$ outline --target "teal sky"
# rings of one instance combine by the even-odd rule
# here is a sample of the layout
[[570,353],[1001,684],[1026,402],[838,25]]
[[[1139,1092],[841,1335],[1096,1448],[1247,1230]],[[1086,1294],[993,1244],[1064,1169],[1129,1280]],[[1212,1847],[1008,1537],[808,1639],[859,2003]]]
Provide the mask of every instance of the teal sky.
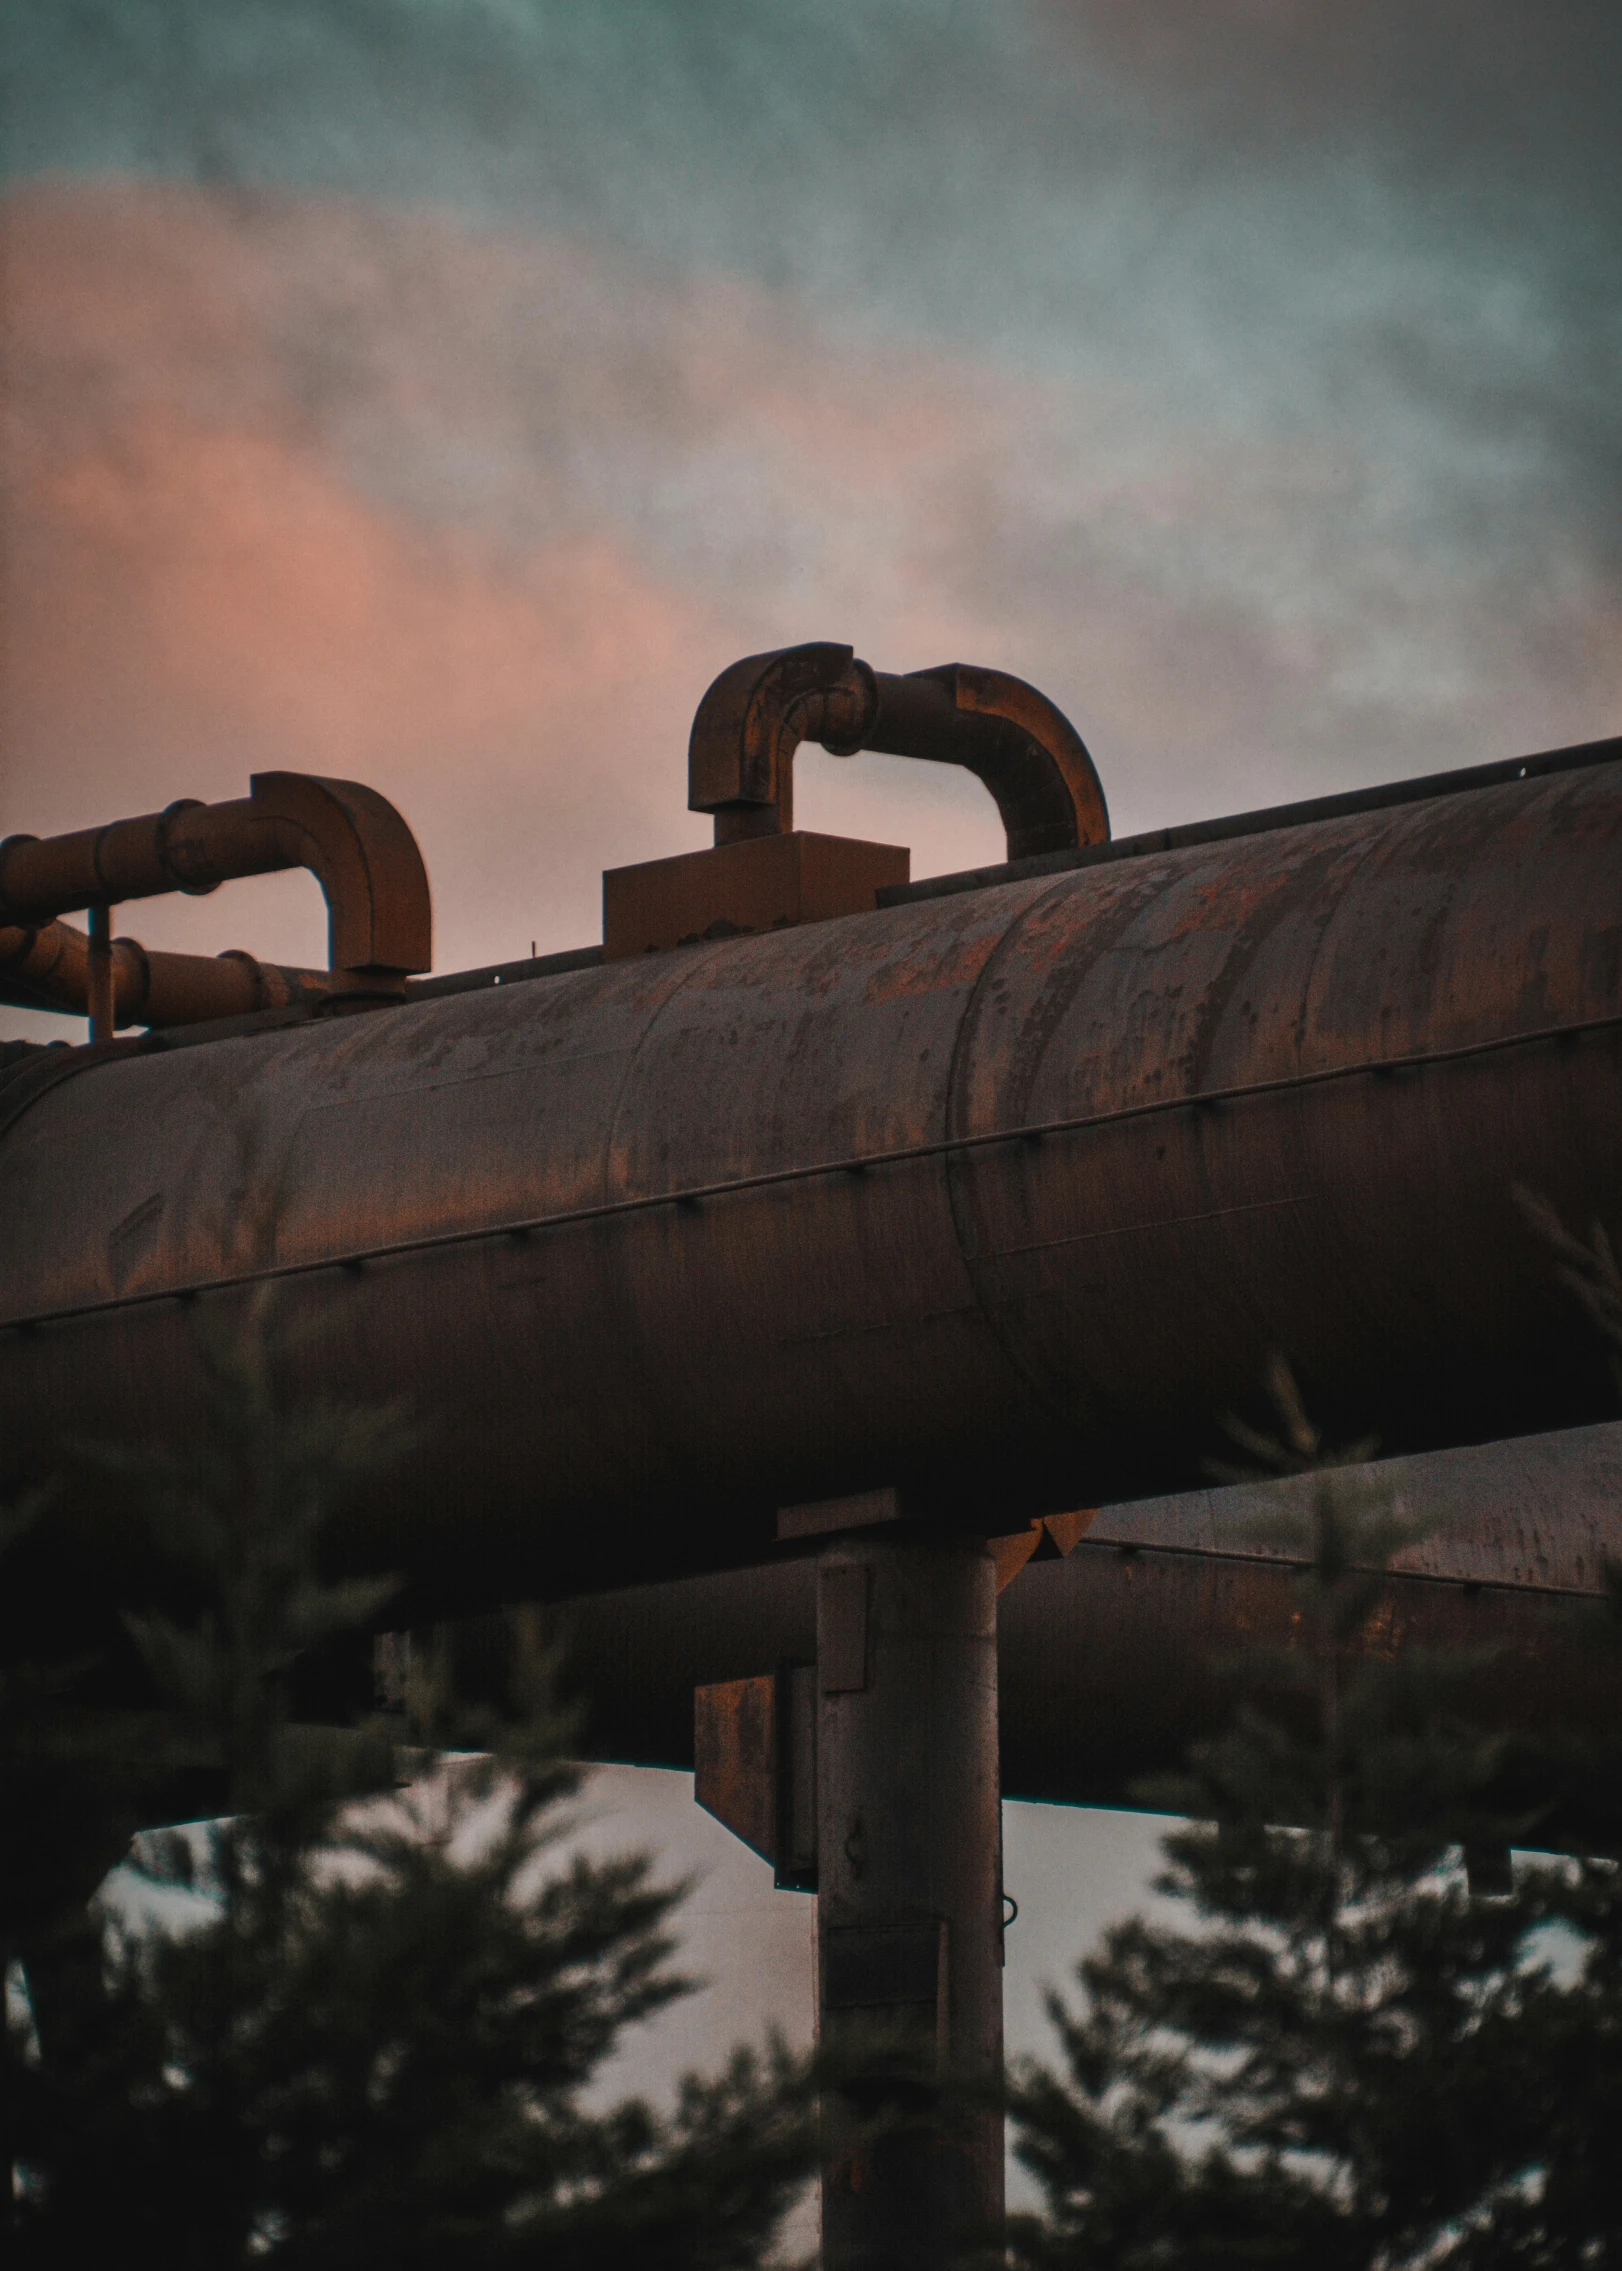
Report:
[[[846,636],[885,668],[980,658],[1035,679],[1092,743],[1122,828],[1610,732],[1622,679],[1619,171],[1610,97],[1622,79],[1622,20],[1607,6],[1404,0],[1327,11],[1286,0],[600,0],[10,0],[9,66],[12,695],[5,744],[18,825],[55,825],[178,792],[231,794],[250,761],[364,773],[400,800],[429,845],[450,961],[594,936],[597,870],[701,839],[682,809],[680,751],[696,695],[733,653],[806,636]],[[919,871],[995,853],[972,783],[808,761],[806,823],[912,842]],[[285,953],[304,935],[285,895],[256,901]]]

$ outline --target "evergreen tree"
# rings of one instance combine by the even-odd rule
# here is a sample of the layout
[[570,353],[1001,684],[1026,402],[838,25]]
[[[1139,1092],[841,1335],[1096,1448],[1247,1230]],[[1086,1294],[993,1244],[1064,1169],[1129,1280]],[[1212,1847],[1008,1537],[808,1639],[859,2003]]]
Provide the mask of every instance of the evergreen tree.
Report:
[[14,2182],[1,2208],[9,2263],[115,2260],[132,2251],[190,2270],[261,2261],[312,2271],[367,2265],[730,2267],[757,2263],[815,2159],[805,2079],[783,2052],[740,2053],[712,2080],[687,2079],[672,2110],[595,2103],[591,2081],[624,2032],[689,1989],[671,1967],[670,1920],[681,1891],[655,1882],[646,1859],[558,1859],[576,1775],[565,1759],[571,1726],[552,1703],[551,1665],[532,1623],[514,1623],[505,1704],[474,1709],[458,1701],[444,1646],[421,1650],[402,1682],[405,1719],[348,1730],[298,1727],[289,1715],[288,1676],[304,1653],[379,1612],[387,1581],[331,1583],[320,1575],[321,1537],[342,1492],[402,1447],[399,1417],[283,1408],[262,1306],[239,1337],[207,1346],[210,1411],[185,1452],[103,1461],[137,1486],[201,1607],[192,1621],[156,1613],[128,1620],[142,1658],[171,1707],[173,1740],[210,1745],[234,1810],[203,1828],[148,1835],[138,1849],[155,1893],[191,1911],[171,1929],[107,1919],[92,1993],[12,2002],[5,2083]]
[[1275,1541],[1311,1548],[1299,1586],[1305,1642],[1298,1651],[1247,1660],[1249,1698],[1231,1729],[1195,1749],[1188,1775],[1143,1795],[1192,1819],[1165,1839],[1171,1919],[1123,1922],[1079,1968],[1080,2002],[1050,2001],[1065,2071],[1028,2067],[1013,2086],[1020,2155],[1045,2194],[1044,2213],[1015,2220],[1013,2258],[1028,2271],[1310,2264],[1322,2271],[1486,2271],[1486,2266],[1598,2266],[1622,2262],[1622,1894],[1611,1861],[1521,1861],[1489,1887],[1465,1859],[1499,1853],[1534,1826],[1494,1805],[1503,1747],[1469,1727],[1456,1706],[1462,1680],[1481,1663],[1367,1647],[1390,1555],[1409,1537],[1384,1491],[1334,1470],[1282,1371],[1275,1385],[1284,1426],[1273,1463],[1318,1472],[1308,1520],[1273,1524]]

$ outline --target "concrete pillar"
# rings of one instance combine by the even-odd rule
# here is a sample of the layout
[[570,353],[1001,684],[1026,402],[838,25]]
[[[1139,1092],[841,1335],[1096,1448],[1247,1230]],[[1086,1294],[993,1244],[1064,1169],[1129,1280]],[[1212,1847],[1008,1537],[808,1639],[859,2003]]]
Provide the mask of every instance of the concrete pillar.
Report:
[[999,2228],[1003,2209],[1003,2124],[997,2107],[937,2093],[941,2080],[995,2087],[1002,2066],[1002,1926],[994,1564],[983,1541],[929,1533],[908,1523],[832,1537],[819,1551],[817,1688],[818,2000],[822,2039],[836,2063],[852,2062],[844,2097],[851,2112],[886,2108],[893,2125],[854,2139],[832,2105],[823,2189],[824,2271],[943,2271],[959,2250]]

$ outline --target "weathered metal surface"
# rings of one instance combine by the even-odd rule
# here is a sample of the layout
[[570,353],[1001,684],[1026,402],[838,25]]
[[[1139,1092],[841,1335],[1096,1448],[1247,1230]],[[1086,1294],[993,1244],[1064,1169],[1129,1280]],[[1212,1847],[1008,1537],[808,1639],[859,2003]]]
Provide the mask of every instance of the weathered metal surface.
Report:
[[[12,1469],[42,1467],[65,1437],[182,1429],[196,1393],[195,1318],[280,1273],[288,1313],[321,1329],[289,1368],[332,1395],[405,1394],[435,1432],[423,1455],[356,1513],[343,1550],[405,1571],[430,1615],[524,1592],[556,1595],[762,1558],[780,1505],[894,1486],[905,1502],[1012,1534],[1038,1514],[1198,1485],[1224,1411],[1252,1398],[1272,1350],[1284,1349],[1329,1429],[1377,1429],[1393,1450],[1590,1419],[1610,1408],[1604,1359],[1514,1207],[1517,1181],[1619,1232],[1622,765],[1606,764],[857,916],[172,1053],[111,1055],[37,1095],[0,1142],[0,1342]],[[90,1575],[112,1570],[116,1537],[89,1512],[52,1533]]]
[[774,1671],[744,1679],[699,1685],[693,1691],[692,1742],[695,1800],[773,1866],[777,1886],[807,1891],[816,1889],[817,1855],[816,1794],[816,1667],[808,1663],[779,1665]]
[[[1027,1560],[998,1599],[1003,1788],[1007,1794],[1083,1803],[1121,1803],[1134,1776],[1177,1766],[1188,1743],[1222,1723],[1237,1696],[1226,1660],[1253,1638],[1288,1646],[1299,1631],[1294,1562],[1255,1543],[1250,1528],[1300,1492],[1290,1482],[1203,1491],[1101,1511],[1064,1559]],[[1493,1651],[1474,1683],[1473,1706],[1499,1727],[1539,1730],[1561,1721],[1606,1730],[1622,1719],[1622,1655],[1591,1645],[1582,1628],[1602,1590],[1605,1559],[1622,1560],[1622,1425],[1614,1424],[1378,1463],[1355,1474],[1387,1480],[1405,1509],[1436,1524],[1431,1537],[1404,1554],[1377,1637]],[[591,1755],[681,1767],[692,1765],[691,1688],[705,1680],[742,1679],[784,1662],[808,1661],[816,1643],[814,1564],[804,1561],[598,1595],[570,1605],[571,1674],[587,1704]]]
[[880,894],[880,905],[897,905],[1172,851],[1176,851],[1386,810],[1531,778],[1540,778],[1622,759],[1622,736],[1421,776],[1411,776],[1363,788],[1179,824],[966,870],[939,874],[889,888]]
[[[1252,1645],[1288,1647],[1301,1639],[1302,1607],[1289,1566],[1241,1557],[1113,1548],[1086,1541],[1062,1562],[1031,1566],[1001,1597],[1004,1789],[1023,1797],[1096,1804],[1129,1803],[1136,1778],[1177,1767],[1191,1742],[1226,1725],[1240,1697],[1232,1657]],[[1585,1635],[1578,1606],[1567,1596],[1517,1587],[1478,1587],[1395,1577],[1369,1643],[1386,1654],[1405,1644],[1446,1652],[1484,1650],[1490,1658],[1461,1689],[1461,1704],[1484,1723],[1510,1733],[1542,1734],[1562,1724],[1598,1732],[1614,1727],[1622,1700],[1622,1662]]]
[[[1452,1585],[1517,1586],[1594,1596],[1603,1592],[1606,1560],[1622,1563],[1622,1424],[1610,1423],[1499,1441],[1458,1451],[1376,1461],[1350,1471],[1356,1486],[1384,1485],[1404,1515],[1427,1525],[1427,1534],[1395,1556],[1396,1569]],[[1281,1507],[1305,1513],[1316,1483],[1308,1476],[1254,1486],[1195,1489],[1171,1499],[1108,1507],[1094,1515],[1085,1532],[1091,1544],[1206,1552],[1263,1560],[1279,1559],[1278,1544],[1258,1540],[1252,1528],[1264,1509],[1270,1522]]]
[[907,880],[911,854],[904,848],[802,831],[791,831],[606,871],[603,878],[603,958],[609,961],[675,946],[874,910],[879,889]]
[[[1299,1634],[1300,1607],[1290,1566],[1238,1556],[1105,1547],[1085,1542],[1063,1561],[1032,1563],[998,1596],[1002,1783],[1004,1795],[1086,1805],[1129,1804],[1135,1778],[1177,1768],[1191,1742],[1225,1724],[1239,1697],[1228,1658],[1254,1641],[1288,1646]],[[591,1757],[681,1768],[692,1767],[692,1689],[697,1681],[808,1653],[815,1643],[815,1593],[808,1563],[736,1572],[592,1597],[571,1605],[571,1678],[589,1703],[586,1742]],[[1596,1731],[1613,1730],[1622,1714],[1622,1661],[1585,1638],[1571,1597],[1532,1588],[1452,1585],[1398,1576],[1381,1634],[1428,1647],[1490,1650],[1493,1660],[1473,1677],[1467,1700],[1485,1723],[1535,1733],[1563,1723]]]
[[[818,2028],[825,2048],[867,2082],[900,2059],[926,2083],[943,2070],[989,2098],[1002,2072],[1000,1859],[995,1588],[992,1560],[976,1542],[871,1528],[824,1544],[817,1562]],[[1003,2181],[1002,2121],[987,2103],[877,2138],[860,2137],[837,2152],[823,2176],[822,2261],[833,2271],[932,2271],[1001,2223]],[[872,2029],[889,2039],[875,2052]]]
[[694,1799],[761,1857],[775,1863],[779,1847],[779,1745],[776,1673],[771,1672],[748,1679],[697,1686],[693,1694]]
[[863,749],[964,766],[980,778],[997,803],[1012,860],[1104,841],[1109,831],[1104,795],[1089,754],[1071,723],[1036,688],[1000,672],[957,663],[904,675],[876,672],[846,645],[815,643],[741,659],[722,672],[707,690],[694,719],[689,748],[689,807],[714,814],[717,848],[792,830],[792,772],[795,750],[802,741],[819,742],[833,754],[848,757]]

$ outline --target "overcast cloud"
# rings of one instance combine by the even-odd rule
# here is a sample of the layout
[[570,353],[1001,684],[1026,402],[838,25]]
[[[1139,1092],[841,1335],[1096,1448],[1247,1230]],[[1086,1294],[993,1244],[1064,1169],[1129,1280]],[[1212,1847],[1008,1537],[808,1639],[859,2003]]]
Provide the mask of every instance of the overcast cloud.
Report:
[[[703,684],[736,651],[807,636],[846,636],[888,668],[969,656],[1021,671],[1058,698],[1093,744],[1121,828],[1595,735],[1615,725],[1619,675],[1617,169],[1605,109],[1620,37],[1608,10],[1412,4],[1365,8],[923,0],[613,0],[328,0],[233,6],[12,0],[9,388],[7,820],[39,829],[177,793],[232,794],[251,761],[362,772],[402,802],[430,850],[450,961],[593,936],[599,868],[701,840],[680,793],[684,727]],[[992,856],[996,835],[974,785],[871,762],[809,768],[807,822],[913,842],[919,871]],[[268,951],[313,953],[315,912],[285,883],[245,901]],[[188,908],[146,915],[147,936],[197,939],[215,915]]]

